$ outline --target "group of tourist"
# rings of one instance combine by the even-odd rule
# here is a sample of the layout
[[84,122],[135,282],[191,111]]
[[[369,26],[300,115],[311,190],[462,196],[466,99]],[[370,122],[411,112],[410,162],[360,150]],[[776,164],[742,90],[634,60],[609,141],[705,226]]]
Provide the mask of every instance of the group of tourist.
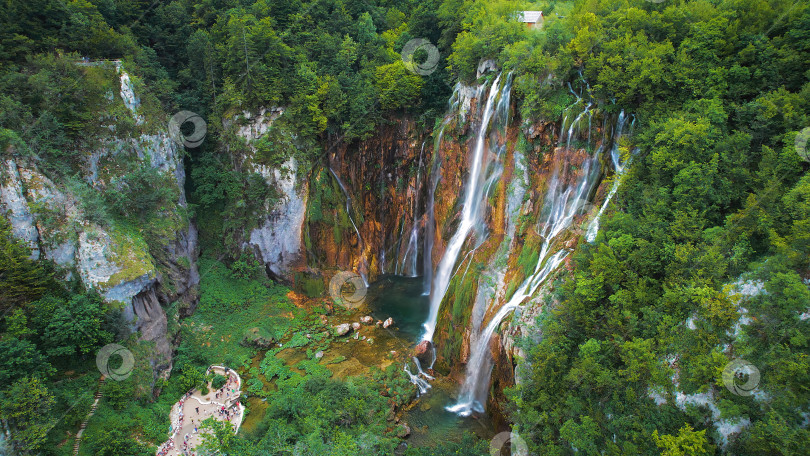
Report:
[[[197,420],[192,418],[193,431],[187,432],[183,437],[182,443],[176,441],[177,435],[183,428],[185,417],[185,402],[191,397],[194,390],[187,392],[177,403],[178,409],[176,427],[170,428],[171,438],[158,448],[157,456],[166,456],[180,453],[185,456],[197,456],[193,451],[194,444],[191,440],[193,436],[199,432],[198,425],[206,418],[218,413],[219,419],[233,424],[234,419],[239,417],[240,403],[238,399],[241,385],[238,375],[230,369],[225,367],[226,382],[222,387],[215,391],[214,395],[215,399],[226,399],[221,403],[212,401],[204,404],[198,397],[193,397],[202,405],[218,405],[218,408],[211,407],[207,410],[201,411],[199,406],[195,406],[191,416],[196,416]],[[234,400],[233,404],[227,406],[228,400]],[[207,370],[206,375],[211,373],[213,366]]]

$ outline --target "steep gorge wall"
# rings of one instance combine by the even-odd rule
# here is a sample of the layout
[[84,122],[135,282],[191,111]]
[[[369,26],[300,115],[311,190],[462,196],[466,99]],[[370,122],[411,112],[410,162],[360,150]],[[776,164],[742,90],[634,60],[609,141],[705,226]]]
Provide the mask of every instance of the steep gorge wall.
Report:
[[[416,125],[410,119],[403,119],[398,122],[382,126],[373,138],[354,144],[340,144],[327,156],[327,165],[332,171],[331,179],[340,178],[351,200],[352,220],[357,226],[357,231],[343,224],[340,236],[335,236],[335,227],[308,219],[308,264],[320,267],[355,270],[371,281],[381,274],[405,273],[403,264],[408,246],[409,236],[415,224],[418,231],[423,230],[423,217],[426,188],[423,183],[429,151],[425,149]],[[325,179],[315,191],[327,189],[332,185],[327,174],[323,173]],[[347,197],[342,191],[333,200],[344,202]],[[345,212],[345,206],[337,206],[333,210]]]
[[[180,147],[170,138],[163,121],[147,119],[139,113],[140,101],[135,94],[129,77],[119,63],[109,70],[110,76],[120,79],[120,94],[109,93],[107,110],[122,102],[131,116],[125,123],[133,122],[138,127],[135,132],[118,134],[114,132],[127,130],[118,123],[109,124],[111,134],[99,140],[100,147],[90,150],[74,150],[81,165],[79,182],[57,174],[48,177],[33,157],[24,157],[11,147],[4,152],[0,193],[0,207],[10,221],[13,233],[31,247],[31,258],[53,260],[64,278],[78,277],[86,288],[97,290],[107,302],[120,304],[132,330],[139,332],[141,340],[154,344],[149,360],[155,376],[166,376],[171,371],[174,334],[169,334],[166,307],[173,303],[178,309],[177,315],[190,315],[196,304],[199,278],[196,267],[197,251],[197,232],[186,211],[187,205],[184,191],[185,175]],[[101,220],[99,214],[93,214],[88,202],[115,189],[126,193],[127,188],[118,188],[123,176],[147,168],[153,169],[166,178],[177,198],[174,204],[160,209],[159,220],[144,220],[149,226],[135,227],[118,220]]]
[[[325,284],[337,270],[357,271],[370,281],[382,274],[397,273],[422,274],[423,268],[421,256],[424,231],[428,170],[432,148],[425,141],[424,134],[411,119],[405,118],[381,125],[376,134],[368,139],[347,144],[339,141],[325,144],[325,151],[315,163],[304,163],[293,155],[287,158],[282,166],[273,167],[257,164],[255,147],[235,158],[239,167],[261,174],[266,183],[274,187],[281,197],[261,214],[259,226],[243,233],[244,245],[254,251],[256,258],[263,262],[272,276],[298,287],[303,282],[320,282]],[[274,122],[284,111],[274,107],[275,117],[268,116],[263,113],[241,113],[238,135],[249,144],[253,144],[269,131]],[[418,233],[419,245],[408,241],[415,227]],[[413,255],[419,256],[415,267],[412,263]]]

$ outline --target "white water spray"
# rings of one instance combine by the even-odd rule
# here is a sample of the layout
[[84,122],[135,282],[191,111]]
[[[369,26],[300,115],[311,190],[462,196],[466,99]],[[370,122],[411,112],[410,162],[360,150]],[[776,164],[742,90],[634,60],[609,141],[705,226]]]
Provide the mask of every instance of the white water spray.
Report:
[[446,251],[437,268],[430,296],[430,309],[428,318],[424,325],[425,331],[422,340],[432,341],[437,321],[440,306],[448,288],[452,272],[461,250],[470,232],[480,220],[482,202],[484,195],[484,189],[486,182],[483,171],[486,164],[488,149],[487,135],[491,121],[495,112],[496,100],[500,94],[502,103],[506,97],[506,104],[508,108],[508,96],[511,89],[509,82],[499,91],[500,75],[492,83],[483,112],[483,116],[476,136],[470,170],[465,187],[466,191],[462,208],[461,219],[457,230],[448,243]]
[[[466,369],[465,380],[456,404],[446,409],[461,416],[468,416],[474,412],[484,413],[493,362],[489,349],[492,337],[504,318],[534,294],[538,289],[558,267],[569,253],[567,249],[555,247],[559,236],[572,225],[575,218],[581,214],[589,195],[598,183],[599,169],[599,150],[593,156],[585,159],[578,179],[572,179],[566,174],[571,171],[568,163],[558,161],[548,184],[541,217],[542,222],[538,228],[543,240],[537,263],[533,271],[523,282],[508,301],[498,310],[475,340],[471,340],[471,353]],[[583,117],[589,113],[590,104],[576,117],[567,130],[561,128],[560,146],[569,144],[575,128]]]
[[630,159],[623,163],[621,161],[619,146],[619,141],[621,137],[626,120],[624,111],[622,110],[617,121],[611,152],[611,158],[615,173],[614,180],[610,190],[598,212],[588,227],[585,238],[588,243],[592,243],[595,239],[598,233],[600,220],[609,203],[617,191],[628,166]]

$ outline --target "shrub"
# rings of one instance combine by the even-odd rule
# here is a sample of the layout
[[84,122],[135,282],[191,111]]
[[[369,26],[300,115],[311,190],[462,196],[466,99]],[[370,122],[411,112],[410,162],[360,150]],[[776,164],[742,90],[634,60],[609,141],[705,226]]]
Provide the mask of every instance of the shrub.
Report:
[[227,380],[227,378],[222,375],[219,374],[215,375],[211,382],[211,385],[214,390],[218,390],[224,386]]

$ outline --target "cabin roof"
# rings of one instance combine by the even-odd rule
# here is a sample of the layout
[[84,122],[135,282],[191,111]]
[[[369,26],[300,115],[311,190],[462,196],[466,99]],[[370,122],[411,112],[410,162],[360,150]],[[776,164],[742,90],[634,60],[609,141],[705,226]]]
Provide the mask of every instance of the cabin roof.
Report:
[[542,15],[542,11],[521,11],[520,14],[520,21],[527,23],[535,23],[541,20]]

